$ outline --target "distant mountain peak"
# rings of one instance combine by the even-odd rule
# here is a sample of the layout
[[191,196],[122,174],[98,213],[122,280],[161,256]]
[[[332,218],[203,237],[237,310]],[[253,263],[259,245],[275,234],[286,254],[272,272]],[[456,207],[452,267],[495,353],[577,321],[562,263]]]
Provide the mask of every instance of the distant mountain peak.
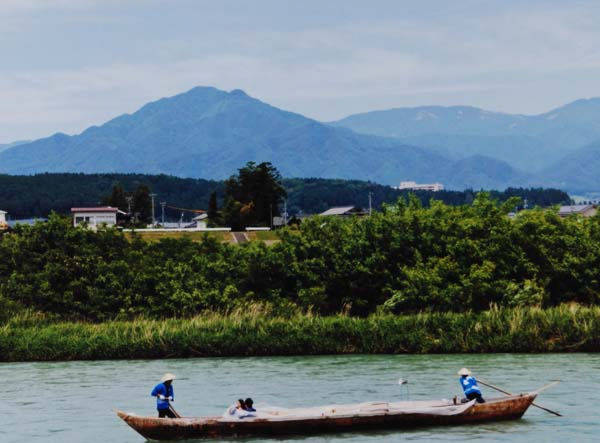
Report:
[[249,97],[247,93],[240,89],[235,89],[229,92],[230,95],[236,97],[245,97],[243,98]]
[[394,139],[358,134],[346,128],[335,128],[298,114],[282,110],[247,95],[244,91],[237,89],[227,92],[211,87],[200,86],[180,94],[148,103],[130,115],[125,114],[99,126],[92,126],[75,137],[58,134],[0,153],[0,171],[15,174],[27,174],[39,172],[131,172],[157,174],[165,173],[182,177],[227,178],[248,161],[270,161],[287,177],[320,177],[370,179],[385,183],[394,183],[409,172],[422,181],[434,176],[432,171],[446,164],[444,157],[432,151],[414,146],[408,146]]
[[[459,188],[466,183],[474,187],[498,188],[510,185],[523,185],[527,175],[522,171],[537,172],[583,145],[600,139],[600,98],[581,99],[545,114],[536,116],[514,115],[489,111],[471,106],[424,106],[358,114],[328,125],[292,112],[282,110],[251,96],[239,89],[225,91],[209,86],[197,86],[185,92],[148,103],[131,114],[124,114],[98,126],[91,126],[80,134],[72,136],[61,133],[15,147],[0,146],[0,173],[25,174],[41,172],[135,172],[155,174],[166,173],[183,177],[226,178],[248,161],[271,161],[286,177],[305,177],[354,178],[394,184],[408,174],[418,181],[442,181]],[[597,167],[589,158],[596,154],[595,150],[585,163]]]
[[586,112],[591,111],[600,112],[600,97],[592,97],[590,98],[581,98],[561,106],[545,113],[541,114],[541,116],[545,116],[555,114],[559,112],[574,112],[581,111]]
[[185,95],[191,93],[201,93],[212,92],[221,93],[225,93],[227,92],[223,91],[211,86],[205,86],[199,85],[192,88],[187,91],[177,94],[173,97],[180,95]]

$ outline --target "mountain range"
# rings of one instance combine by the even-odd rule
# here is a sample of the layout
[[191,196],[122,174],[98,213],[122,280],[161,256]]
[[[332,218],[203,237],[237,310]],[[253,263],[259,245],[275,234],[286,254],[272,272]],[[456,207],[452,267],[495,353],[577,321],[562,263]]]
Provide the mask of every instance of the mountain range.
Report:
[[0,174],[30,174],[44,172],[114,172],[163,173],[184,177],[223,179],[233,174],[248,161],[271,161],[285,177],[353,178],[393,185],[404,179],[424,182],[439,181],[451,189],[475,188],[498,189],[510,186],[552,186],[571,191],[600,190],[600,165],[597,159],[600,152],[600,99],[580,100],[538,116],[510,115],[465,106],[404,108],[356,114],[335,122],[325,123],[274,107],[238,90],[227,92],[209,87],[198,87],[184,93],[148,103],[133,114],[124,114],[100,126],[94,126],[76,135],[56,134],[50,137],[10,146],[0,145]]
[[[600,98],[585,100],[579,100],[541,115],[529,116],[492,112],[472,107],[460,106],[447,107],[435,106],[393,109],[353,115],[332,124],[352,129],[357,132],[397,138],[421,145],[442,148],[460,155],[469,155],[475,152],[495,157],[509,162],[520,161],[519,166],[535,170],[540,169],[561,157],[565,153],[600,139]],[[519,157],[518,152],[526,147],[528,157]]]
[[0,151],[2,151],[18,145],[25,144],[31,142],[28,140],[24,141],[18,141],[6,144],[0,144]]

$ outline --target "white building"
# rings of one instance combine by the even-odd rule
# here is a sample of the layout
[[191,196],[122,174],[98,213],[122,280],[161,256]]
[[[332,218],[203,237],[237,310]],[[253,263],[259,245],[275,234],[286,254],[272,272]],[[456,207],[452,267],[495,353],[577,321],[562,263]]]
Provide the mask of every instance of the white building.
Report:
[[192,226],[189,226],[196,229],[200,229],[202,230],[207,229],[208,214],[206,213],[202,213],[192,219]]
[[6,220],[7,212],[2,210],[0,210],[0,230],[4,230],[8,228],[8,225]]
[[590,217],[596,215],[597,211],[596,205],[569,205],[567,206],[561,206],[559,210],[558,215],[562,217],[566,217],[570,215],[580,215],[586,217]]
[[444,186],[440,183],[424,184],[418,184],[414,181],[402,181],[396,189],[403,190],[420,190],[431,191],[435,192],[444,190]]
[[167,230],[203,230],[207,230],[208,215],[205,213],[196,216],[190,221],[183,221],[183,219],[178,222],[167,222],[161,223],[162,229]]
[[126,214],[117,208],[107,206],[105,207],[91,207],[71,208],[71,212],[73,215],[73,225],[78,226],[87,223],[87,226],[92,229],[96,229],[102,226],[114,226],[117,222],[117,213]]

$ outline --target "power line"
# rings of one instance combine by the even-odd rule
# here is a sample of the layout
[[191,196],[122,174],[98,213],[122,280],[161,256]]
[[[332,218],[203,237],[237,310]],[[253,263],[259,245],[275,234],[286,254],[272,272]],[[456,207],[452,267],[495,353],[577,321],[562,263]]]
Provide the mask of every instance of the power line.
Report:
[[208,211],[204,210],[194,209],[184,208],[168,205],[165,204],[166,207],[172,209],[189,212],[200,213],[205,213]]

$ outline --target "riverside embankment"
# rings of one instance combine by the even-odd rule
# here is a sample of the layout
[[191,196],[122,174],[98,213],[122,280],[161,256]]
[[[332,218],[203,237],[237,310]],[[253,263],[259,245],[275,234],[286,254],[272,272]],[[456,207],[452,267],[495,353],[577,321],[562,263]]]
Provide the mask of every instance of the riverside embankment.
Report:
[[211,313],[187,319],[109,321],[101,323],[71,322],[55,322],[33,315],[17,317],[0,327],[0,361],[43,361],[247,356],[317,355],[330,354],[385,354],[547,352],[600,352],[600,308],[563,305],[555,308],[541,309],[533,308],[493,309],[479,313],[437,313],[406,315],[375,314],[367,317],[296,315],[289,317],[270,316],[263,313],[238,311],[230,314]]

